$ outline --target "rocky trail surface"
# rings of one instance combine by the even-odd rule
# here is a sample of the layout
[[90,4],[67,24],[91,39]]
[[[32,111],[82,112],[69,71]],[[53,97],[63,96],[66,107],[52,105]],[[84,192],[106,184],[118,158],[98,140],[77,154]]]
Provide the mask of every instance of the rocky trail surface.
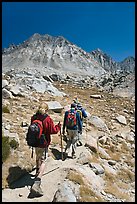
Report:
[[[4,132],[8,131],[8,134],[14,134],[19,140],[19,147],[11,152],[10,156],[3,165],[2,169],[3,179],[2,201],[5,202],[135,202],[135,116],[134,100],[132,99],[119,97],[103,92],[99,92],[96,88],[86,89],[79,88],[56,84],[57,88],[64,91],[67,95],[63,97],[55,96],[51,96],[48,94],[39,94],[34,93],[26,97],[21,97],[17,96],[5,101],[10,104],[10,113],[3,113],[3,120]],[[49,113],[56,124],[59,120],[63,124],[63,118],[66,106],[71,104],[75,96],[79,96],[77,97],[89,114],[87,121],[84,121],[83,134],[83,145],[78,147],[77,146],[76,158],[74,159],[69,158],[62,160],[61,157],[61,139],[59,134],[53,135],[49,151],[45,173],[42,178],[42,189],[45,194],[41,197],[32,197],[30,194],[30,188],[33,182],[35,174],[35,154],[33,159],[31,159],[31,151],[26,144],[25,140],[25,136],[27,129],[24,124],[30,124],[30,118],[36,109],[39,101],[47,102],[52,101],[57,101],[64,107],[61,113],[55,112],[50,110]],[[63,147],[65,147],[65,141],[63,141]]]

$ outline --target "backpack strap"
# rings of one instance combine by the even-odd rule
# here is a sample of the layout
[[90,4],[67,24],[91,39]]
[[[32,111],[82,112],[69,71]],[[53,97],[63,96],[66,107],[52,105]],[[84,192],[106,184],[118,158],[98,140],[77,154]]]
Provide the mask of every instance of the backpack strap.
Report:
[[76,113],[76,110],[75,109],[72,109],[68,110],[68,113]]
[[32,146],[32,149],[31,158],[33,158],[33,152],[34,150]]
[[34,116],[34,120],[40,120],[42,123],[43,125],[43,122],[48,115],[46,114],[42,115],[42,117],[40,116],[39,118],[39,115],[35,114]]
[[48,115],[49,114],[44,114],[42,119],[42,123]]
[[[42,117],[42,118],[37,117],[37,119],[35,119],[41,121],[42,125],[41,123],[43,129],[43,121],[46,119],[48,115],[46,114],[45,113]],[[39,125],[41,124],[39,123],[38,123]],[[42,132],[43,134],[43,131]]]
[[48,114],[44,114],[42,119],[41,122],[42,120],[42,124],[43,126],[43,121],[47,118]]

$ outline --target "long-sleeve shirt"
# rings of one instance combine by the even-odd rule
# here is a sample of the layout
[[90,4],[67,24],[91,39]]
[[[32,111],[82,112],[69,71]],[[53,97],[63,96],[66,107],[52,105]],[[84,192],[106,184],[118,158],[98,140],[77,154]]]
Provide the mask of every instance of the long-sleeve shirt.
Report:
[[[51,134],[57,134],[60,130],[60,125],[56,124],[58,125],[54,125],[54,123],[52,119],[51,119],[49,115],[47,115],[47,116],[43,121],[43,132],[46,136],[47,140],[47,145],[48,147],[51,141]],[[45,115],[40,114],[36,114],[34,115],[33,115],[31,119],[31,124],[34,120],[38,119],[42,120]]]
[[84,108],[80,108],[78,109],[82,112],[82,116],[81,120],[84,120],[82,119],[87,117],[87,114]]

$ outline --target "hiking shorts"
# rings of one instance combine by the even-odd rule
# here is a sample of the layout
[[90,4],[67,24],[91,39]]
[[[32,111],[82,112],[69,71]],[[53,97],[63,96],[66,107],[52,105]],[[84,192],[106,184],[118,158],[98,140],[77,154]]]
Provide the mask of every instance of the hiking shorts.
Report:
[[47,160],[48,154],[48,147],[44,148],[42,148],[36,147],[35,150],[36,156],[36,160],[42,160],[40,161],[45,162]]

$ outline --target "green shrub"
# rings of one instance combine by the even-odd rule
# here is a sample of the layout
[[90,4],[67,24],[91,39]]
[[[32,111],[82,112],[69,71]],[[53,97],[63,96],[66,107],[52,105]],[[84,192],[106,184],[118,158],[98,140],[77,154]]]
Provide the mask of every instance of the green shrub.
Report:
[[10,110],[8,106],[3,106],[2,108],[2,112],[5,113],[10,113]]
[[10,144],[10,147],[14,149],[17,149],[18,145],[19,146],[18,142],[14,139],[12,139],[9,144]]
[[7,137],[2,136],[2,163],[5,162],[8,157],[10,153],[10,149],[9,138]]

